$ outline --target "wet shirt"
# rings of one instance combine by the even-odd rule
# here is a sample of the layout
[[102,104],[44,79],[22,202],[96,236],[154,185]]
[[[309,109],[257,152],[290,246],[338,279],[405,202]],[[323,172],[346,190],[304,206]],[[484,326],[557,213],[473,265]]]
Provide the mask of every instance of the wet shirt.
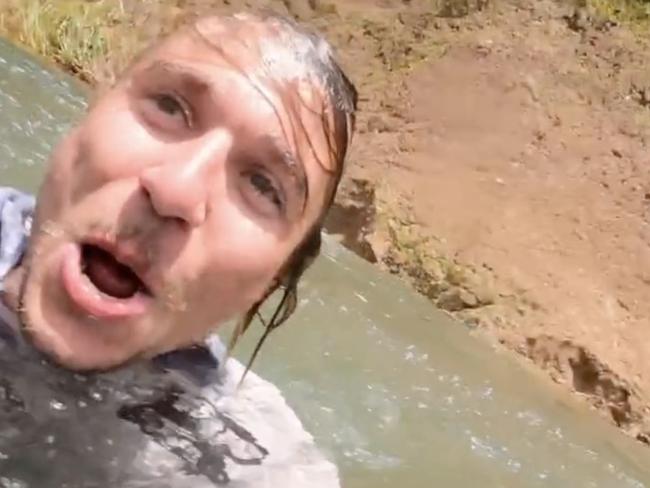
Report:
[[[210,337],[205,344],[164,354],[151,361],[137,363],[113,371],[88,375],[77,374],[55,367],[3,324],[0,328],[0,487],[129,487],[186,488],[230,487],[335,488],[340,486],[336,467],[325,459],[275,386],[251,372],[241,387],[236,387],[244,369],[242,364],[232,359],[220,364],[225,349],[217,336]],[[31,228],[34,198],[13,189],[0,187],[0,282],[21,261]],[[18,320],[11,310],[1,306],[0,318],[5,324]]]

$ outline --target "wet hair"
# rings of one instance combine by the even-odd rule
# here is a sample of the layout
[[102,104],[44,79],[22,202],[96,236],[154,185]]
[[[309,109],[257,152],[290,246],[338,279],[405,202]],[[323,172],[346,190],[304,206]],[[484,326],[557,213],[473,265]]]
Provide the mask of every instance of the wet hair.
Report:
[[[193,26],[193,32],[219,52],[224,59],[247,78],[260,93],[275,107],[274,103],[267,94],[269,90],[281,99],[282,108],[289,113],[297,114],[300,108],[307,108],[320,117],[330,161],[319,160],[319,164],[331,175],[330,184],[320,214],[300,243],[291,254],[265,295],[248,310],[237,324],[228,347],[229,354],[257,316],[265,329],[248,362],[244,375],[248,372],[269,334],[285,322],[296,310],[298,285],[303,274],[320,253],[322,231],[326,215],[334,200],[341,178],[347,153],[354,133],[358,98],[357,90],[336,61],[331,46],[323,37],[292,20],[272,13],[259,15],[239,14],[234,16],[199,20]],[[317,157],[309,134],[301,123],[300,116],[290,117],[292,127],[283,127],[285,131],[291,130],[294,137],[298,135],[306,138],[313,156]],[[263,317],[260,310],[269,297],[277,291],[281,292],[279,304],[268,320]],[[304,100],[303,93],[305,83],[321,104],[316,108]],[[243,49],[254,56],[252,66],[235,55]]]

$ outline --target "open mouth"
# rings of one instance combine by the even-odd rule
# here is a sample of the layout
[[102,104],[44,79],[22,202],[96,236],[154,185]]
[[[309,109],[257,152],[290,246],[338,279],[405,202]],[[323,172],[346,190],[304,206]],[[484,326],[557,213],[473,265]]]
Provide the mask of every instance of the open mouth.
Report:
[[152,299],[152,295],[143,281],[133,268],[121,261],[110,251],[100,246],[88,243],[79,244],[71,243],[64,247],[61,270],[63,286],[74,303],[84,311],[90,315],[103,318],[122,318],[135,316],[144,313]]
[[99,291],[111,297],[119,299],[127,299],[133,297],[137,292],[148,293],[146,287],[142,281],[130,267],[120,262],[109,252],[97,246],[90,244],[83,244],[81,247],[81,271],[92,283]]

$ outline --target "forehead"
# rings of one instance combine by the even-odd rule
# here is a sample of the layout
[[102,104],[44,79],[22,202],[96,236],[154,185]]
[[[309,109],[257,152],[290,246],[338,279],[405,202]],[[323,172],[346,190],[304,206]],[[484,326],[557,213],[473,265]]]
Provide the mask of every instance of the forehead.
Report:
[[[288,34],[272,23],[263,23],[259,21],[242,21],[231,18],[210,18],[199,22],[165,39],[146,56],[144,60],[160,59],[194,67],[212,83],[218,84],[219,79],[228,73],[242,82],[242,89],[253,89],[268,102],[279,116],[316,120],[322,123],[332,113],[329,98],[321,80],[322,75],[309,59],[315,57],[309,55],[308,37]],[[295,110],[301,106],[306,110]]]

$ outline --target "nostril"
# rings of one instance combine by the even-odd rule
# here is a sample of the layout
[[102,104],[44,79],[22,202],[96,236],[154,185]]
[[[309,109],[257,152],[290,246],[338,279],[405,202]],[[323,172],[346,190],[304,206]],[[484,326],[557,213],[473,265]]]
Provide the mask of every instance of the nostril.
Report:
[[174,221],[184,228],[200,226],[206,219],[206,195],[205,182],[189,180],[171,168],[149,168],[140,177],[140,187],[143,196],[151,207],[153,212],[160,217],[168,221]]
[[149,202],[153,202],[153,198],[152,193],[150,188],[151,186],[151,182],[149,178],[144,174],[139,177],[139,187],[142,194]]
[[140,189],[141,195],[143,198],[147,203],[150,209],[153,213],[157,213],[153,200],[151,193],[148,188],[142,185],[140,185]]
[[151,213],[166,221],[171,223],[183,230],[187,230],[191,223],[182,217],[171,214],[166,214],[159,210],[157,206],[153,195],[151,191],[145,186],[141,185],[140,188],[141,194],[149,207]]
[[182,230],[186,230],[190,227],[189,223],[185,220],[179,217],[167,217],[168,221],[170,222]]
[[146,200],[151,201],[151,195],[149,191],[145,186],[141,185],[140,186],[140,190]]

